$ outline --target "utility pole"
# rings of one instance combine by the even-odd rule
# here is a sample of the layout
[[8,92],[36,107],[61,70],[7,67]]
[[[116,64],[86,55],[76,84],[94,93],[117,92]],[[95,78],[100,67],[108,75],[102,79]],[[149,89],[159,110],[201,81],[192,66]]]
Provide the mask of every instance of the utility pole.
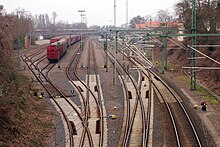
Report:
[[116,31],[115,42],[115,50],[114,63],[113,77],[113,85],[115,88],[115,99],[116,97],[116,92],[117,86],[116,88],[117,83],[116,85],[117,78],[115,77],[117,77],[116,70],[116,66],[117,66],[116,62],[117,58],[118,44],[118,31]]
[[167,64],[168,60],[167,62],[168,58],[167,60],[168,56],[168,48],[167,50],[168,44],[167,37],[165,37],[164,48],[165,46],[165,70],[169,69],[168,68],[168,64],[167,66],[168,62]]
[[165,60],[165,51],[166,37],[164,36],[162,36],[162,75],[164,75],[164,73],[165,67],[164,69],[165,65],[164,66],[165,62],[164,64]]
[[116,59],[118,47],[118,31],[116,31],[115,40],[115,50],[114,63],[113,77],[113,84],[115,87],[116,89]]
[[[152,48],[151,52],[152,56],[151,54],[152,58],[152,62],[154,65],[154,48]],[[151,26],[152,20],[150,15],[150,23],[149,30],[151,30]]]
[[[191,67],[191,85],[190,90],[195,91],[196,89],[196,73],[195,68],[192,67],[195,67],[196,65],[196,51],[191,49],[192,60],[191,63],[192,69]],[[196,7],[195,9],[196,5],[196,4],[195,0],[193,0],[192,3],[192,25],[191,32],[194,36],[192,38],[192,45],[196,50]]]

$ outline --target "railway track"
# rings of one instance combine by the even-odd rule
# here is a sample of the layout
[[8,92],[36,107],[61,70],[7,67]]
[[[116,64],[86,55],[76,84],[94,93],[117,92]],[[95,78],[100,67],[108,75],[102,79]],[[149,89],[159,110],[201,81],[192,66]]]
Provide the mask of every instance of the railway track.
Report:
[[[154,86],[154,89],[160,89],[161,91],[161,85],[165,85],[161,93],[161,97],[166,98],[162,101],[167,105],[167,110],[169,113],[169,117],[171,118],[174,130],[176,141],[176,146],[192,146],[190,145],[197,146],[201,146],[201,143],[195,128],[190,118],[182,104],[180,99],[174,92],[171,88],[169,88],[167,84],[166,84],[155,74],[154,74],[152,70],[145,70],[147,69],[142,67],[151,66],[153,65],[149,65],[149,60],[142,56],[141,59],[142,60],[144,59],[145,64],[139,64],[135,63],[136,58],[128,58],[127,54],[122,53],[124,57],[125,55],[129,60],[133,60],[132,63],[134,63],[136,67],[134,68],[139,69],[143,72],[144,76],[148,77],[151,76],[152,78],[152,82]],[[138,52],[133,49],[132,50],[133,53],[139,54]],[[158,84],[160,81],[160,84],[155,85],[156,81]],[[127,49],[131,47],[127,45]],[[186,135],[189,134],[191,135]]]
[[[88,40],[85,45],[85,50],[87,53],[88,57],[87,58],[86,77],[85,79],[81,79],[77,72],[78,70],[79,63],[82,53],[80,50],[76,51],[69,66],[68,67],[68,71],[69,75],[68,76],[72,84],[80,95],[80,99],[82,106],[82,113],[84,116],[84,121],[87,126],[84,131],[80,140],[79,145],[80,146],[82,146],[86,144],[92,146],[106,146],[105,142],[104,133],[104,119],[102,107],[103,100],[102,95],[99,76],[98,75],[97,66],[95,54],[94,47],[90,41]],[[75,75],[71,75],[71,72],[75,73],[73,74]]]
[[[142,77],[142,73],[138,71],[139,75],[138,82],[135,82],[134,78],[128,73],[126,69],[124,69],[120,62],[115,59],[114,54],[109,51],[108,50],[110,60],[113,64],[116,61],[117,63],[115,64],[121,80],[124,87],[124,93],[127,100],[127,104],[126,121],[124,131],[123,139],[121,145],[122,146],[147,146],[148,140],[148,136],[150,123],[151,97],[148,98],[150,99],[146,99],[146,95],[145,95],[148,88],[147,84],[149,85],[148,81],[147,81]],[[126,74],[126,76],[122,76],[121,70],[122,71]],[[118,65],[119,67],[116,66]]]
[[[46,48],[48,44],[40,46],[35,49],[31,50],[26,50],[20,54],[23,56],[26,56],[28,60],[33,60],[33,58],[35,58],[39,55],[43,53],[45,50],[46,52]],[[38,58],[37,60],[39,60]]]
[[[94,51],[94,47],[91,41],[90,39],[88,42],[88,47],[89,51],[88,55],[87,72],[86,84],[87,88],[86,95],[86,101],[87,119],[89,119],[91,123],[96,124],[96,129],[94,133],[94,134],[99,134],[93,137],[99,139],[93,139],[96,143],[93,145],[103,146],[104,127],[103,123],[104,123],[102,104],[101,94],[101,90],[99,78],[98,74],[97,67],[96,59]],[[92,127],[92,125],[90,128],[91,131]]]
[[[147,76],[147,74],[151,75],[154,88],[158,93],[161,102],[163,102],[166,106],[168,113],[169,111],[169,116],[172,122],[172,123],[174,130],[175,138],[176,142],[175,146],[201,146],[201,142],[198,136],[198,134],[190,117],[186,110],[186,108],[184,107],[180,98],[164,81],[151,70],[150,71],[150,68],[148,73],[146,73],[146,70],[142,67],[147,65],[144,65],[139,62],[135,59],[131,58],[129,58],[133,63],[141,69],[142,69],[143,73]],[[149,59],[144,62],[149,63]]]
[[[76,135],[77,132],[75,123],[77,123],[80,128],[82,128],[84,124],[82,124],[80,123],[84,120],[83,119],[81,115],[80,110],[76,107],[74,103],[69,100],[52,82],[49,78],[44,75],[42,71],[46,69],[49,69],[47,70],[48,72],[56,65],[54,64],[48,64],[42,69],[41,70],[36,67],[34,63],[29,60],[28,59],[26,56],[21,57],[28,67],[32,72],[35,77],[38,81],[45,89],[48,93],[50,97],[51,97],[53,102],[56,106],[57,110],[61,112],[66,124],[64,124],[65,128],[69,131],[65,132],[66,135],[67,133],[69,137],[65,139],[65,142],[66,146],[74,146],[74,142],[73,135]],[[38,74],[39,74],[46,79],[45,82],[40,78]],[[62,145],[57,142],[55,142],[55,146],[59,146]],[[34,66],[34,69],[31,68],[31,66]],[[37,70],[37,74],[36,72],[35,70]]]
[[[163,146],[202,146],[199,136],[189,115],[183,105],[180,97],[158,76],[151,69],[145,67],[152,67],[152,65],[147,58],[139,53],[135,47],[127,45],[126,44],[127,52],[119,52],[116,58],[110,49],[108,52],[108,57],[112,63],[114,65],[118,75],[116,77],[120,80],[123,87],[126,109],[124,116],[125,120],[122,130],[122,134],[119,142],[119,146],[150,146],[154,145],[153,140],[153,109],[157,108],[157,104],[154,104],[154,95],[157,95],[159,103],[165,108],[167,113],[166,117],[171,119],[167,121],[170,131],[169,140],[158,143]],[[86,41],[84,51],[80,51],[79,47],[74,53],[73,56],[66,69],[65,73],[78,95],[77,97],[80,102],[80,107],[77,105],[60,90],[47,75],[56,64],[48,64],[40,69],[39,64],[46,59],[46,57],[41,49],[27,56],[28,52],[24,52],[22,58],[35,77],[48,93],[50,98],[62,114],[65,121],[64,127],[67,131],[66,146],[100,146],[98,147],[107,146],[106,115],[104,111],[104,102],[99,74],[98,64],[96,60],[96,50],[94,38],[91,38]],[[132,64],[134,71],[133,76],[117,57],[122,57]],[[83,57],[87,59],[86,65],[83,65],[83,69],[81,69],[81,61]],[[128,53],[130,52],[140,55],[135,57],[129,57]],[[80,70],[85,70],[85,75],[83,79],[83,76]]]
[[[162,83],[162,79],[159,79],[164,87],[159,88],[156,81],[157,80],[158,80],[156,77],[153,82],[155,87],[159,93],[159,94],[163,100],[164,104],[166,105],[167,109],[169,112],[170,117],[172,120],[173,126],[175,131],[176,141],[177,146],[201,146],[201,142],[198,136],[198,134],[186,110],[182,104],[181,100],[173,91],[170,87],[163,82]],[[166,89],[166,91],[163,90]]]
[[[92,136],[88,126],[88,119],[87,114],[88,116],[87,109],[86,99],[85,97],[83,88],[85,83],[84,82],[84,81],[80,79],[80,78],[77,74],[77,69],[81,55],[82,52],[78,49],[73,56],[73,57],[67,68],[67,75],[70,80],[70,81],[77,91],[78,94],[79,92],[79,98],[81,102],[81,114],[83,115],[83,119],[82,123],[86,126],[82,128],[84,129],[83,130],[79,136],[76,136],[77,139],[78,137],[78,142],[75,143],[76,146],[83,146],[86,144],[85,142],[87,141],[87,144],[91,146],[95,146],[93,144]],[[74,76],[72,75],[73,73],[74,75]],[[87,136],[87,139],[86,138]]]
[[[39,69],[38,65],[43,59],[44,61],[44,57],[41,57],[37,59],[32,62],[29,57],[28,57],[24,55],[23,60],[35,76],[36,78],[42,85],[46,90],[57,106],[62,112],[64,117],[65,117],[66,123],[70,131],[69,130],[70,138],[65,141],[70,142],[65,145],[75,146],[78,146],[75,141],[73,144],[73,135],[82,134],[82,136],[80,140],[79,146],[83,146],[87,145],[92,146],[97,146],[98,143],[100,145],[98,146],[103,146],[103,115],[101,105],[100,91],[99,86],[100,88],[100,83],[98,83],[98,92],[97,91],[93,91],[89,88],[91,84],[87,86],[89,95],[94,98],[95,101],[91,101],[91,98],[87,100],[87,104],[85,106],[86,110],[77,110],[77,108],[74,108],[73,103],[68,100],[65,96],[52,82],[47,75],[50,71],[55,65],[56,64],[48,64],[41,69]],[[95,111],[99,112],[97,117],[98,119],[91,121],[92,117],[93,114],[88,113],[88,108],[94,107],[94,102],[96,102],[97,107]],[[96,131],[92,136],[89,130],[89,128],[94,131],[94,124],[93,125],[89,125],[89,123],[97,123],[97,127]],[[73,113],[71,109],[74,109],[75,113],[79,116],[78,120],[72,118]],[[98,77],[95,65],[93,66],[94,70],[96,74],[96,84],[98,80]],[[94,138],[94,134],[96,134],[96,136],[100,136],[99,139],[95,140]],[[95,57],[93,57],[93,64],[96,64]],[[87,137],[90,138],[88,142],[86,142],[86,135],[87,133]],[[70,73],[67,69],[67,76],[70,77]],[[88,49],[92,51],[93,56],[95,55],[93,49]],[[83,129],[82,133],[80,133],[80,128],[84,128]],[[84,112],[85,116],[81,117],[81,116]],[[92,48],[91,44],[88,48]],[[72,62],[69,67],[69,69],[70,69]],[[66,108],[68,107],[72,106],[71,107],[73,108]],[[88,74],[88,77],[92,76]],[[80,86],[78,89],[81,90]],[[43,53],[41,51],[39,54]],[[78,54],[76,53],[76,58]],[[39,62],[36,64],[34,63]],[[77,66],[77,61],[76,64]]]

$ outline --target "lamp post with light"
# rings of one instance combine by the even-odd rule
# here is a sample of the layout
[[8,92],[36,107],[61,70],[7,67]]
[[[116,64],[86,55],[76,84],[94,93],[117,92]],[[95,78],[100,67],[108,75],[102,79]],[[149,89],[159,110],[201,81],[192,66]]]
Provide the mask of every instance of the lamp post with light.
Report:
[[81,27],[80,40],[80,47],[81,51],[83,51],[83,47],[82,38],[82,18],[85,14],[82,13],[86,11],[84,10],[79,10],[77,11],[82,14],[80,14],[81,18]]

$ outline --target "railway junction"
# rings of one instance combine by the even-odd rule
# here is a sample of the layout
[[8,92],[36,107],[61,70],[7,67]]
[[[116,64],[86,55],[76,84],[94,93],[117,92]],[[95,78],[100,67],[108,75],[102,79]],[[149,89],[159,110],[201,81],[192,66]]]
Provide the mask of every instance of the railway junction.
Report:
[[[144,54],[144,50],[139,48],[136,42],[129,42],[133,38],[128,35],[128,41],[115,37],[116,41],[105,38],[100,41],[99,36],[85,36],[83,39],[83,50],[78,40],[68,47],[66,54],[55,62],[48,62],[47,49],[48,44],[39,46],[39,48],[22,52],[21,57],[25,64],[32,72],[31,76],[35,84],[34,86],[38,91],[39,96],[43,90],[44,96],[55,110],[59,113],[55,136],[53,143],[54,146],[208,146],[214,143],[207,139],[207,132],[201,118],[197,114],[197,110],[193,108],[197,103],[191,99],[189,95],[185,92],[176,92],[166,83],[167,79],[162,71],[160,75],[160,71],[164,69],[157,69],[153,63]],[[57,44],[57,51],[60,51],[61,44]]]
[[[196,5],[195,0],[192,0],[192,24],[190,33],[180,33],[182,30],[164,27],[160,28],[155,28],[133,29],[114,27],[105,30],[101,29],[57,29],[56,32],[42,31],[34,31],[30,33],[30,39],[36,35],[53,36],[46,40],[39,41],[28,49],[18,50],[17,55],[18,61],[19,73],[28,77],[29,81],[28,85],[31,96],[43,106],[34,109],[49,109],[52,114],[45,116],[45,120],[49,118],[53,125],[49,136],[46,137],[46,146],[65,147],[150,147],[158,146],[197,147],[220,147],[220,119],[219,111],[220,101],[219,94],[215,94],[203,85],[197,78],[197,72],[204,70],[220,70],[219,61],[204,53],[197,48],[204,46],[196,44],[196,37],[219,37],[220,33],[212,34],[200,34],[196,32]],[[214,66],[207,67],[202,65],[197,67],[196,61],[205,59],[208,63],[212,62]],[[183,44],[177,37],[184,37],[189,39],[191,44]],[[176,61],[178,57],[180,59],[187,58],[187,62],[182,64]],[[220,47],[217,45],[206,45],[209,49],[213,47]],[[0,97],[6,92],[0,88]],[[81,14],[81,23],[84,10],[78,10]],[[169,58],[172,54],[177,54],[174,58]],[[202,90],[204,92],[198,94],[197,90]],[[21,96],[19,99],[26,106]],[[36,139],[36,146],[41,146]],[[0,139],[0,146],[4,145]],[[20,92],[22,96],[26,94]],[[16,129],[11,131],[16,133]],[[38,117],[35,117],[37,123]]]

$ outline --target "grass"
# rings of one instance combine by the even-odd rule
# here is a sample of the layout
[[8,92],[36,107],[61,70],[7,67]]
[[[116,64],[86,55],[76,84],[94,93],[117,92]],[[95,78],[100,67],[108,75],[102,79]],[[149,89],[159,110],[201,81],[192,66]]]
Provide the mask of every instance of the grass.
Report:
[[[211,95],[201,86],[198,84],[196,84],[196,90],[197,94],[202,96],[204,98],[211,104],[219,104],[219,101],[217,100]],[[179,76],[179,79],[185,83],[189,85],[190,85],[191,82],[189,78],[185,76]]]
[[[161,68],[162,66],[162,62],[157,60],[155,62],[156,67]],[[174,68],[173,64],[168,64],[167,62],[167,70],[170,71],[172,70],[170,69],[174,69]],[[165,63],[164,62],[164,64],[165,64]],[[165,67],[164,66],[164,68],[165,68]]]
[[219,101],[217,100],[207,92],[204,88],[197,84],[196,85],[197,92],[200,96],[201,95],[211,104],[219,104]]
[[179,76],[178,78],[182,81],[187,84],[190,84],[190,79],[188,77],[184,76]]
[[169,70],[173,69],[174,71],[174,66],[171,64],[167,64],[167,70],[171,71]]

